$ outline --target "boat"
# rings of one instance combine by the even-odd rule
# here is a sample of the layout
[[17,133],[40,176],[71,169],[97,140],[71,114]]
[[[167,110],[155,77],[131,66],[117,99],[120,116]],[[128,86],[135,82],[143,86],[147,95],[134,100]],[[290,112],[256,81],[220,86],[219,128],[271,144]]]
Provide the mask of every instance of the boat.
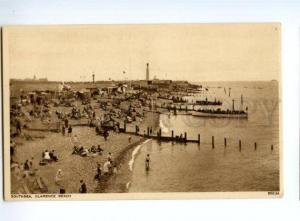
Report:
[[201,105],[213,105],[211,106],[216,105],[217,106],[218,105],[222,105],[222,102],[221,101],[217,101],[216,99],[213,101],[208,101],[207,99],[205,100],[196,100],[196,104]]
[[238,118],[247,119],[248,117],[248,113],[243,111],[220,111],[202,110],[192,111],[192,116],[199,117],[219,118]]

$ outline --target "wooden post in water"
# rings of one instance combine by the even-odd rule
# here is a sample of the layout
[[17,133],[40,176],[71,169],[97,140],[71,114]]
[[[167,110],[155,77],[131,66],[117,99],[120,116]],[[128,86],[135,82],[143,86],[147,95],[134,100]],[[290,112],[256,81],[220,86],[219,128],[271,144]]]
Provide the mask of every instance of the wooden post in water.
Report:
[[184,141],[187,142],[187,132],[184,132]]
[[243,110],[243,94],[241,94],[241,110]]
[[239,140],[239,141],[239,150],[240,152],[242,147],[241,140]]
[[171,133],[172,141],[174,138],[174,130],[172,130]]
[[224,141],[224,147],[227,147],[227,140],[225,136]]
[[271,146],[271,150],[272,152],[274,148],[273,147],[273,143]]
[[198,143],[200,146],[200,134],[198,134]]
[[257,148],[257,143],[255,141],[254,145],[254,149],[256,152]]
[[162,132],[161,127],[159,130],[159,136],[161,139]]
[[147,135],[149,138],[150,134],[150,129],[151,128],[147,127]]
[[212,148],[214,148],[215,147],[214,142],[214,136],[212,136]]

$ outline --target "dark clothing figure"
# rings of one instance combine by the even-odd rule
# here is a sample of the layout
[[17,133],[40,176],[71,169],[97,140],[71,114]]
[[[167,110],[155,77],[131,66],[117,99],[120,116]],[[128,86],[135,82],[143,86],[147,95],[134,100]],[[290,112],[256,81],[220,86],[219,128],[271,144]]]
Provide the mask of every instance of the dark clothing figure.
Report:
[[73,147],[73,151],[72,154],[79,154],[79,149],[76,145]]
[[70,125],[68,129],[68,134],[71,135],[72,133],[72,127]]
[[21,127],[21,123],[18,119],[16,122],[16,130],[18,135],[21,134],[22,130]]
[[87,189],[86,184],[82,181],[80,182],[81,184],[79,191],[81,193],[87,193]]
[[96,180],[100,180],[101,178],[102,173],[101,166],[99,163],[97,166],[97,174],[96,174],[94,179]]
[[65,133],[65,126],[63,124],[62,129],[62,134],[64,137]]
[[68,119],[67,118],[64,120],[65,126],[65,128],[68,128],[69,127],[68,123]]
[[100,146],[101,145],[98,145],[97,150],[98,153],[99,151],[99,154],[102,154],[103,150]]
[[12,141],[10,141],[10,153],[12,157],[15,153],[16,144]]
[[148,153],[147,156],[145,160],[146,171],[147,170],[149,170],[150,166],[150,156]]
[[97,167],[97,174],[100,175],[101,175],[102,171],[100,165]]
[[10,149],[10,155],[13,156],[15,151],[13,146],[11,144]]
[[51,159],[53,159],[53,152],[50,152],[49,154]]
[[82,145],[79,150],[79,153],[82,153],[84,149]]
[[54,150],[53,150],[49,153],[51,160],[52,160],[56,162],[58,161],[58,159],[54,152]]
[[90,150],[91,153],[96,153],[97,151],[96,152],[96,147],[94,146],[92,146]]
[[30,169],[30,168],[28,160],[26,160],[26,162],[24,164],[24,169],[25,171],[29,171]]
[[106,130],[105,130],[103,135],[105,140],[106,142],[109,135],[108,131]]

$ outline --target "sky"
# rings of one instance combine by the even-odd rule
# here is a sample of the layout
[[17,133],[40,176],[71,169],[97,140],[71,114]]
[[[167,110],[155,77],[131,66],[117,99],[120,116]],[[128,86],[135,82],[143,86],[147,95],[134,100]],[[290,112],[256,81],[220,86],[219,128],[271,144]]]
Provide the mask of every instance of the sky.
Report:
[[255,80],[270,80],[279,78],[280,70],[280,24],[270,23],[268,24],[204,24],[118,25],[95,25],[41,26],[11,26],[5,27],[3,32],[4,44],[4,71],[8,71],[11,78],[31,78],[35,75],[39,78],[48,78],[48,80],[77,81],[91,81],[94,73],[96,80],[122,80],[145,79],[146,63],[150,63],[150,78],[196,81],[232,81]]

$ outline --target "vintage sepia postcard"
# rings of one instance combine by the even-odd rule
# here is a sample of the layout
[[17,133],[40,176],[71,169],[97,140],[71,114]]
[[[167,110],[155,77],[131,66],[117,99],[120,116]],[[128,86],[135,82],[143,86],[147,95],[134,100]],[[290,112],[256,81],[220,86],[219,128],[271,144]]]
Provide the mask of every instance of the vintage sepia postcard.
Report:
[[2,95],[3,107],[4,195],[6,200],[54,200],[143,199],[251,198],[274,198],[282,196],[281,93],[281,26],[277,23],[246,23],[242,24],[154,24],[132,25],[72,25],[50,26],[7,26],[2,28],[1,42],[2,54]]

